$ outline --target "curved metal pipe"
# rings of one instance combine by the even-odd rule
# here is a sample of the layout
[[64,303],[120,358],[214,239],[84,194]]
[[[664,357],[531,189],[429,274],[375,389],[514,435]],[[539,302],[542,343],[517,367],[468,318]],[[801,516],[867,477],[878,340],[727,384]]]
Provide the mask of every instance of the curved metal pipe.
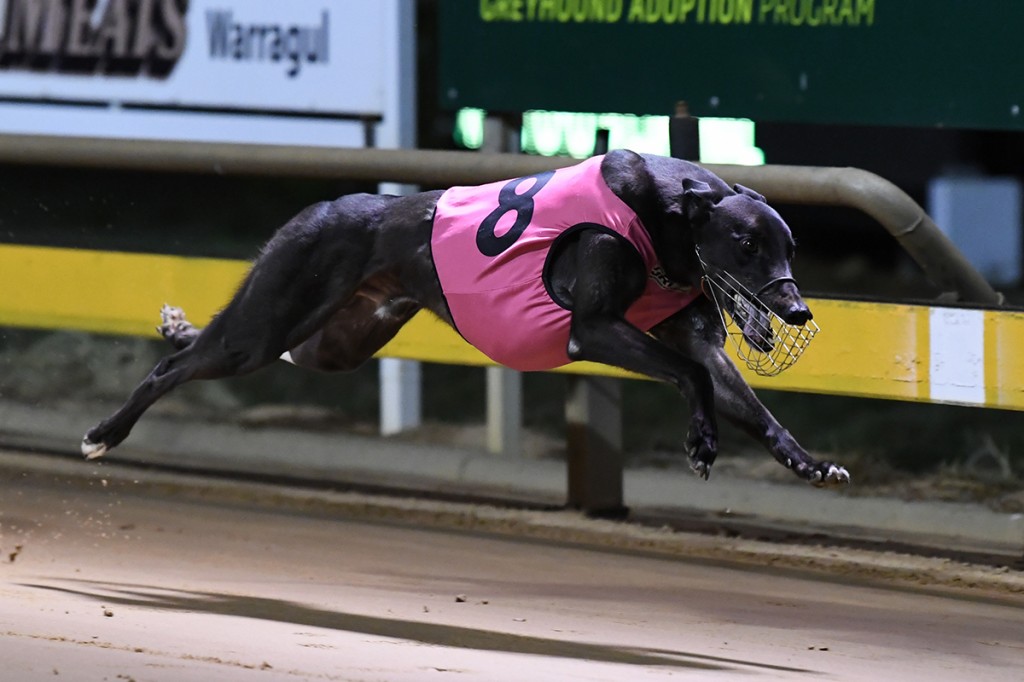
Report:
[[774,201],[791,203],[846,206],[860,210],[880,223],[921,267],[929,279],[944,291],[955,295],[956,300],[990,306],[1002,305],[1003,298],[972,265],[915,201],[890,181],[862,169],[833,167],[705,165],[729,183],[739,183],[752,187]]
[[[9,135],[0,137],[0,160],[11,163],[114,167],[153,171],[203,172],[237,175],[277,175],[401,182],[436,187],[487,182],[573,165],[577,159],[455,151],[324,148],[241,144],[181,142]],[[727,182],[748,185],[775,201],[822,205],[842,205],[863,211],[885,227],[938,287],[962,301],[989,306],[1001,305],[1002,298],[952,244],[917,203],[891,182],[862,169],[826,167],[706,165]]]

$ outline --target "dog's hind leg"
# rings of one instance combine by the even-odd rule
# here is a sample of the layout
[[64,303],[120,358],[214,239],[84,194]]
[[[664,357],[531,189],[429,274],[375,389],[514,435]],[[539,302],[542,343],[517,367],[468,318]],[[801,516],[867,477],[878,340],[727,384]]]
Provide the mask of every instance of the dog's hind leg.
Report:
[[[122,442],[145,411],[161,397],[182,383],[197,379],[214,379],[249,373],[276,360],[286,347],[282,341],[245,333],[250,327],[239,324],[247,313],[245,307],[228,307],[207,327],[199,331],[187,347],[162,359],[132,393],[122,407],[87,433],[82,442],[82,452],[88,459],[98,457]],[[242,333],[232,333],[232,326],[237,326]]]
[[363,270],[373,251],[374,233],[364,222],[368,200],[348,202],[344,199],[327,204],[319,204],[302,212],[274,236],[252,268],[233,298],[208,326],[198,332],[183,326],[178,334],[171,333],[171,342],[187,343],[185,348],[159,362],[118,411],[86,433],[81,449],[87,457],[97,457],[124,440],[138,419],[156,400],[183,382],[195,379],[213,379],[249,373],[277,360],[281,354],[310,337],[352,296],[365,276]]
[[140,416],[160,397],[178,385],[196,376],[196,364],[189,349],[185,349],[160,361],[132,393],[124,405],[114,414],[86,433],[81,445],[82,454],[90,460],[101,456],[125,439]]

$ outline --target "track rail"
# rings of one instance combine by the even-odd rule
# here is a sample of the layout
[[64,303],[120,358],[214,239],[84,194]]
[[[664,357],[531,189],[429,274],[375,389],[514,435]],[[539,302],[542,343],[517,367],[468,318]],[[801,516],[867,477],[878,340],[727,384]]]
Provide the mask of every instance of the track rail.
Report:
[[[243,175],[283,175],[410,183],[438,187],[479,183],[530,174],[577,163],[573,158],[431,150],[399,150],[301,147],[245,144],[203,143],[62,137],[0,135],[0,161],[11,163],[67,165],[102,168],[116,167],[159,172],[192,172]],[[986,306],[999,306],[1003,300],[914,201],[894,184],[872,173],[855,168],[709,165],[705,166],[730,183],[741,183],[758,190],[774,201],[843,206],[859,209],[878,221],[923,269],[927,277],[953,300]]]
[[[752,385],[765,388],[917,401],[951,403],[1024,410],[1024,312],[817,299],[809,301],[824,330],[798,364],[780,376],[767,379],[742,370]],[[23,246],[0,245],[0,325],[153,336],[160,306],[167,301],[184,308],[195,323],[203,325],[226,302],[249,266],[244,261]],[[484,366],[493,364],[446,325],[427,313],[420,313],[379,354],[383,356],[435,362]],[[606,376],[631,376],[620,370],[591,363],[574,363],[563,371]]]

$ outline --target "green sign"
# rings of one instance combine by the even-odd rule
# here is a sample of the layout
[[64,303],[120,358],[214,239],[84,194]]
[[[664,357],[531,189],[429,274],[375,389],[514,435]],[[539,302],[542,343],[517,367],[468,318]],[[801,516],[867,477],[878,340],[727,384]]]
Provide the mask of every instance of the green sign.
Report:
[[516,112],[533,109],[670,115],[677,100],[686,100],[697,116],[746,117],[762,121],[935,126],[1024,130],[1024,48],[1024,2],[1017,0],[697,0],[445,0],[440,3],[440,100],[443,108],[479,107],[492,111]]

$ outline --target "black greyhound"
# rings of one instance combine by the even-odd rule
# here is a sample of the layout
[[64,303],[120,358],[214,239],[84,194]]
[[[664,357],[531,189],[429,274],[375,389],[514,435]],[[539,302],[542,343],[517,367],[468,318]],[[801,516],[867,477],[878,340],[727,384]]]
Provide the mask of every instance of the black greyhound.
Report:
[[[504,351],[477,344],[477,337],[502,320],[527,331],[514,339],[519,359],[510,365],[534,370],[578,359],[604,363],[669,382],[683,394],[691,410],[686,446],[693,471],[706,479],[717,454],[716,409],[762,443],[781,464],[815,486],[848,484],[850,476],[843,467],[813,459],[761,404],[724,351],[725,325],[715,298],[701,294],[706,263],[759,294],[755,304],[736,295],[723,304],[732,317],[748,320],[757,307],[799,327],[812,318],[789,271],[795,246],[788,226],[759,194],[738,185],[732,188],[709,171],[685,161],[618,150],[576,166],[476,188],[431,191],[408,196],[352,195],[308,207],[280,229],[265,246],[235,295],[205,329],[194,328],[178,310],[166,308],[161,331],[179,350],[161,360],[117,412],[86,433],[81,450],[90,459],[121,443],[147,408],[175,386],[192,379],[212,379],[249,373],[283,357],[302,367],[328,371],[353,370],[380,349],[420,308],[428,309],[498,361]],[[541,252],[539,272],[529,277],[540,297],[524,304],[518,289],[489,302],[463,304],[462,272],[479,260],[483,269],[521,248]],[[533,240],[546,211],[584,217],[556,229],[548,243]],[[441,251],[447,229],[473,253],[464,256]],[[527,319],[552,320],[564,312],[564,329],[531,331]],[[742,334],[753,347],[772,345],[771,332],[752,333],[746,325]],[[594,199],[581,188],[588,168],[593,169]],[[594,218],[597,204],[624,218]],[[651,297],[655,297],[642,321],[635,314]],[[461,232],[455,227],[461,214],[473,223]],[[545,333],[561,348],[544,349]],[[512,319],[499,308],[507,300]],[[458,190],[482,193],[459,198]],[[503,268],[514,269],[520,261],[510,260]]]

